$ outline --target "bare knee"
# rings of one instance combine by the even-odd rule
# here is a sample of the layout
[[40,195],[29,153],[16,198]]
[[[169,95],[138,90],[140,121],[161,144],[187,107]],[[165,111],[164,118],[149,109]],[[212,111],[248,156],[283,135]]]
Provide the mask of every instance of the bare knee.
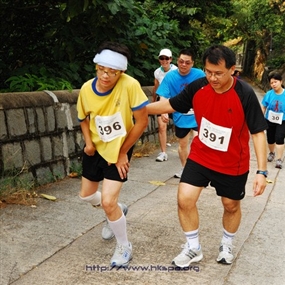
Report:
[[116,209],[118,207],[117,200],[112,197],[102,197],[102,207],[107,215],[108,216],[112,214]]
[[234,214],[235,213],[239,211],[240,211],[240,201],[238,200],[234,200],[226,198],[225,199],[223,196],[222,201],[224,207],[224,211],[230,213]]
[[188,211],[196,207],[197,197],[192,195],[189,193],[180,190],[178,193],[178,208],[183,211],[183,210],[187,210]]
[[165,132],[167,128],[167,125],[164,123],[163,123],[159,125],[159,132]]

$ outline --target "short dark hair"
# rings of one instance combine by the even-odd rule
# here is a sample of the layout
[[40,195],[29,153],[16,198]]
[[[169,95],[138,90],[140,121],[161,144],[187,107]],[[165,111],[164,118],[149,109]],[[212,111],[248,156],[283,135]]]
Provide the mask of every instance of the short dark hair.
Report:
[[268,77],[269,81],[272,79],[273,79],[277,80],[282,81],[282,75],[280,73],[276,72],[271,72],[273,73],[270,73]]
[[225,60],[225,64],[228,69],[235,65],[236,63],[236,56],[234,52],[229,48],[225,46],[221,45],[214,45],[210,47],[204,52],[203,59],[203,64],[205,65],[207,59],[211,64],[218,65],[221,60]]
[[115,42],[108,41],[104,41],[99,47],[97,51],[98,54],[102,53],[100,52],[106,49],[111,50],[115,52],[119,53],[127,57],[128,60],[130,60],[131,56],[130,49],[129,51],[128,47],[123,44]]
[[182,55],[186,55],[191,56],[193,61],[194,61],[195,57],[195,54],[193,50],[189,48],[185,48],[185,49],[180,50],[178,57],[180,57],[180,55],[184,54]]
[[239,70],[235,70],[233,75],[235,76],[239,73],[241,72]]

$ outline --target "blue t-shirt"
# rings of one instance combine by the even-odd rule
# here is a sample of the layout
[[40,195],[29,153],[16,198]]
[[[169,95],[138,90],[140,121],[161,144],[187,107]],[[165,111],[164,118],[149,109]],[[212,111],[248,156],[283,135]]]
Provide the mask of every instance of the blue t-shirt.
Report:
[[278,113],[283,113],[283,117],[282,121],[284,121],[285,119],[285,91],[284,89],[282,94],[276,94],[274,90],[272,89],[265,94],[265,95],[262,101],[262,105],[265,107],[266,107],[265,117],[268,121],[269,117],[268,115],[270,110],[271,111]]
[[[168,99],[173,97],[179,94],[188,84],[201,77],[205,77],[205,73],[200,69],[195,68],[191,68],[190,72],[186,75],[181,75],[178,70],[179,69],[167,73],[163,80],[159,86],[156,92],[158,95],[164,97]],[[173,112],[173,121],[175,126],[182,128],[193,128],[197,127],[197,123],[193,114],[184,114],[177,112]]]

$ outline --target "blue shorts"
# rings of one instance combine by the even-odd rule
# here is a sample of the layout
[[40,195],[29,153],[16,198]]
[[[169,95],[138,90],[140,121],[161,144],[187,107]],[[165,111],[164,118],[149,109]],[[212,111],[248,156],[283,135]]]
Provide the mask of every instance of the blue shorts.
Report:
[[[87,179],[94,182],[99,182],[103,180],[105,178],[111,180],[122,182],[128,181],[127,180],[127,178],[121,179],[119,173],[115,164],[108,165],[108,162],[96,151],[94,155],[95,156],[89,156],[83,152],[82,165],[82,176]],[[133,146],[127,153],[130,162],[132,154],[133,150]]]
[[181,182],[193,185],[199,187],[207,187],[209,184],[216,189],[217,196],[226,197],[233,200],[240,200],[244,198],[245,194],[245,187],[247,180],[248,174],[249,172],[237,176],[229,175],[214,171],[203,166],[189,159],[188,158],[180,180]]

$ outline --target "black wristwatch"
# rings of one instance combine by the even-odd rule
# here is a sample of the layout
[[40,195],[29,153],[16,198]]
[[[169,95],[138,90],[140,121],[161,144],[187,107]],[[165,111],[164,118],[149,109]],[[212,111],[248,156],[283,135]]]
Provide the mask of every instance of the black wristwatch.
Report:
[[268,171],[267,170],[263,171],[262,170],[258,170],[257,169],[256,174],[261,174],[265,176],[266,179],[268,175]]

